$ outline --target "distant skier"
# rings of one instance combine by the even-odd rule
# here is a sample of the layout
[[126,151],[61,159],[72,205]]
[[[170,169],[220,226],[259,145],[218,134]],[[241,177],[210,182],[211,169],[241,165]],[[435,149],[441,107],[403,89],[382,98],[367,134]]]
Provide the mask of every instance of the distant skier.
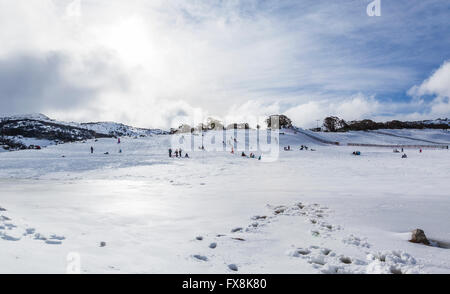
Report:
[[243,157],[247,157],[245,153],[243,151],[241,155]]
[[420,149],[420,153],[422,153],[422,149]]
[[92,155],[94,151],[94,149],[91,145],[90,150]]
[[168,151],[169,153],[169,157],[172,157],[172,150],[170,147]]
[[187,152],[185,155],[185,158],[189,158],[189,156]]
[[407,155],[404,153],[402,156],[402,158],[407,158]]
[[175,157],[178,157],[178,149],[176,149],[175,152]]
[[120,144],[121,143],[120,138],[118,138],[118,142],[116,143]]
[[182,149],[180,147],[179,152],[179,157],[182,157]]

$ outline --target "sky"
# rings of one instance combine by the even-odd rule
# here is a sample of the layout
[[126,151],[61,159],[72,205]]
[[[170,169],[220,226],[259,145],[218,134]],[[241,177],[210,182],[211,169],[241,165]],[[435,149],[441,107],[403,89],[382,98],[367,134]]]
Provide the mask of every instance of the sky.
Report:
[[368,118],[381,121],[396,119],[409,120],[432,119],[450,117],[450,0],[380,0],[380,16],[368,16],[367,7],[373,0],[285,0],[281,1],[195,0],[127,0],[0,0],[0,116],[30,113],[43,113],[58,120],[75,121],[115,121],[142,127],[164,128],[175,127],[182,123],[195,124],[212,117],[228,122],[260,122],[269,114],[287,114],[297,126],[312,127],[330,114],[349,120]]

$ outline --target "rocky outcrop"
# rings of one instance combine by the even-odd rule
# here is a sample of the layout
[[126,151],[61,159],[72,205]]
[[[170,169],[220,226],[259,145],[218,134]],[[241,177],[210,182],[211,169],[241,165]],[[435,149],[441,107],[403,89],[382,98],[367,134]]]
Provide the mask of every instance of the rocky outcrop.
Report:
[[435,129],[449,129],[450,123],[448,119],[425,120],[423,121],[401,121],[395,120],[384,122],[377,122],[367,119],[356,121],[346,121],[335,116],[331,116],[324,119],[323,126],[323,130],[331,132],[361,131],[384,129],[424,129],[428,128]]
[[410,242],[417,243],[421,243],[426,245],[430,245],[430,243],[425,234],[423,230],[419,229],[416,229],[412,231],[412,233],[411,237]]

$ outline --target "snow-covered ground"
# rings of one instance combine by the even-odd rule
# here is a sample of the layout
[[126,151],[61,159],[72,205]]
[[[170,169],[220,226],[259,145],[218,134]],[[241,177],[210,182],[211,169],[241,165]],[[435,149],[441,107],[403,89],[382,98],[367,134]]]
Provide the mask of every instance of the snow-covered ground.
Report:
[[416,140],[420,140],[433,141],[439,143],[450,144],[450,130],[430,129],[423,130],[407,129],[392,129],[390,130],[378,130],[379,132],[388,133],[399,136],[415,138]]
[[[318,132],[313,134],[324,138],[328,140],[335,141],[343,144],[352,143],[377,144],[386,145],[392,145],[396,144],[407,145],[429,145],[431,141],[438,143],[450,144],[450,135],[448,131],[430,129],[424,130],[409,130],[404,129],[400,130],[388,130],[366,131],[351,131],[339,133],[327,132]],[[389,136],[385,134],[391,134],[397,136]]]
[[[407,159],[387,148],[357,147],[362,156],[352,156],[355,147],[324,145],[300,133],[280,135],[280,158],[272,162],[242,157],[240,153],[199,151],[189,152],[190,158],[168,158],[167,152],[173,137],[165,135],[134,139],[124,137],[119,145],[114,138],[50,146],[44,149],[0,153],[0,273],[66,273],[68,254],[74,252],[81,257],[81,273],[223,273],[234,272],[229,265],[234,264],[241,273],[450,273],[450,249],[411,243],[407,241],[413,228],[422,228],[429,238],[447,248],[450,243],[450,178],[450,150],[407,150]],[[364,132],[339,134],[319,134],[338,142],[396,144],[407,139]],[[431,138],[426,129],[408,134],[422,138]],[[310,146],[308,151],[298,149],[301,144]],[[432,139],[447,142],[445,135]],[[282,151],[289,144],[293,151]],[[90,154],[90,146],[94,146],[94,154]]]
[[27,146],[33,145],[35,146],[46,147],[50,145],[54,145],[56,143],[53,141],[45,139],[29,138],[24,137],[20,136],[5,136],[5,138],[18,142]]

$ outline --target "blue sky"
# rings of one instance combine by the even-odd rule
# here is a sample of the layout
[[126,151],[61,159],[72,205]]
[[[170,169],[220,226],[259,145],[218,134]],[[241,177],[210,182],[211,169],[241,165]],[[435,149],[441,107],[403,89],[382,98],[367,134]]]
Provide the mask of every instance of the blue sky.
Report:
[[14,1],[0,0],[0,115],[33,112],[42,112],[57,119],[90,121],[97,120],[114,120],[145,127],[172,127],[182,122],[191,123],[212,116],[228,121],[251,121],[276,112],[288,114],[299,126],[311,127],[328,115],[336,115],[348,119],[372,118],[378,120],[401,119],[415,120],[450,116],[449,98],[450,76],[450,1],[381,0],[381,16],[368,16],[365,9],[372,0],[222,1],[148,1],[64,0]]

